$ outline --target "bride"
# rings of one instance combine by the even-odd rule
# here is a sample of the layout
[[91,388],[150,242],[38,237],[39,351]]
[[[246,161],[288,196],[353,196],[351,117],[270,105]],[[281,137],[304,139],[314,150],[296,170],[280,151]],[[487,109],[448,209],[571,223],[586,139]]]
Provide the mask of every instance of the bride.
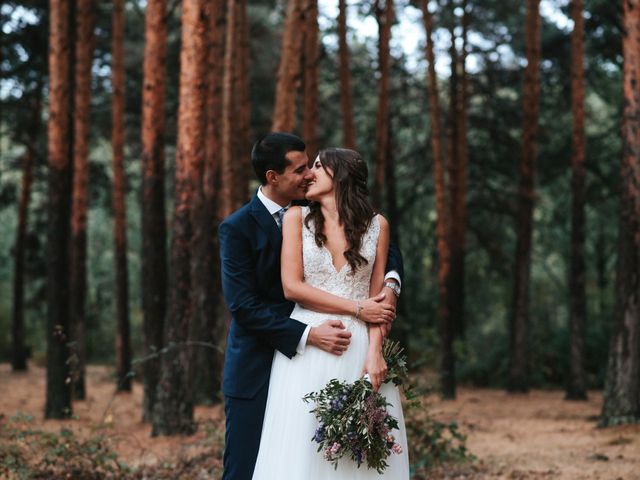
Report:
[[[311,201],[310,207],[291,207],[284,217],[281,265],[281,276],[286,297],[297,303],[291,317],[312,326],[319,325],[329,317],[341,320],[352,334],[350,347],[340,356],[332,355],[310,345],[303,354],[289,359],[276,350],[271,372],[266,409],[257,461],[253,476],[254,480],[372,479],[381,477],[401,480],[409,479],[406,433],[398,388],[391,384],[383,384],[386,368],[381,349],[383,338],[381,327],[366,324],[358,318],[362,302],[382,289],[389,242],[389,224],[382,215],[376,215],[368,197],[366,164],[356,151],[334,148],[321,151],[311,168],[315,178],[309,183],[306,198]],[[382,475],[346,458],[341,459],[336,470],[311,441],[318,424],[308,405],[301,398],[311,392],[321,390],[330,379],[353,382],[366,373],[370,376],[373,387],[387,398],[389,414],[398,419],[399,430],[391,432],[402,448],[402,454],[391,454],[388,459],[388,467]],[[328,314],[341,311],[342,315]]]

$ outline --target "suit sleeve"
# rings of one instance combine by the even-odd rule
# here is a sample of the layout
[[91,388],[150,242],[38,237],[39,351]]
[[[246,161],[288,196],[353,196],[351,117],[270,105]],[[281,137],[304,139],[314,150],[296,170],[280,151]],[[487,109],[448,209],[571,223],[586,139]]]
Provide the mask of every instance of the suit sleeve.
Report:
[[230,223],[222,223],[219,230],[222,284],[225,301],[235,320],[238,324],[249,332],[290,358],[295,355],[298,343],[306,327],[303,323],[282,315],[261,300],[258,291],[255,266],[252,261],[251,245],[245,236],[237,232]]
[[402,280],[404,275],[403,260],[401,252],[399,248],[396,244],[392,243],[389,246],[388,257],[386,266],[385,273],[395,270],[399,275]]

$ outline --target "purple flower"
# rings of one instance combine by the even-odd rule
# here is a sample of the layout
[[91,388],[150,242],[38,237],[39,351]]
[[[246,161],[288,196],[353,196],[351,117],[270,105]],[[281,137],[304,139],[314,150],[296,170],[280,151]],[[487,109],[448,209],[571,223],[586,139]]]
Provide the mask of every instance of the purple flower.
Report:
[[313,439],[315,442],[320,443],[323,441],[324,437],[324,427],[321,426],[316,429]]

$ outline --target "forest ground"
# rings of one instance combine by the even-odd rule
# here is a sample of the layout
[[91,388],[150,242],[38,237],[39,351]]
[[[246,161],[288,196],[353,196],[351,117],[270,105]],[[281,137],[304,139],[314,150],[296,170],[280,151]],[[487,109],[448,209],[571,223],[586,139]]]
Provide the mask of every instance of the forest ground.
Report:
[[[444,402],[434,396],[428,400],[431,414],[441,422],[456,421],[467,438],[467,448],[477,459],[470,465],[444,467],[429,474],[427,478],[490,479],[640,479],[640,425],[600,429],[595,427],[602,402],[601,392],[590,392],[588,402],[565,402],[561,391],[533,391],[526,395],[512,395],[499,390],[460,388],[457,401]],[[150,438],[150,427],[140,421],[142,406],[142,387],[136,383],[132,394],[114,395],[111,369],[91,365],[88,370],[88,399],[74,403],[74,419],[66,421],[43,421],[45,369],[34,365],[24,374],[12,374],[8,364],[0,364],[0,425],[50,432],[59,432],[62,427],[69,427],[80,440],[99,435],[105,436],[120,461],[132,467],[148,469],[146,478],[154,478],[155,469],[164,469],[174,473],[179,469],[186,475],[181,478],[218,478],[223,432],[223,413],[220,406],[198,407],[195,414],[200,428],[192,437]]]

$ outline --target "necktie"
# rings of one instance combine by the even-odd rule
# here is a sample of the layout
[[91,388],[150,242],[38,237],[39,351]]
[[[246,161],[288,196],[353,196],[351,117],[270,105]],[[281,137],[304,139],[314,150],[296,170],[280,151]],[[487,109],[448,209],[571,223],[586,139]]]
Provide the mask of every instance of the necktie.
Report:
[[287,209],[285,208],[283,208],[281,209],[275,213],[276,217],[276,222],[279,228],[282,229],[283,222],[283,218],[285,213]]

